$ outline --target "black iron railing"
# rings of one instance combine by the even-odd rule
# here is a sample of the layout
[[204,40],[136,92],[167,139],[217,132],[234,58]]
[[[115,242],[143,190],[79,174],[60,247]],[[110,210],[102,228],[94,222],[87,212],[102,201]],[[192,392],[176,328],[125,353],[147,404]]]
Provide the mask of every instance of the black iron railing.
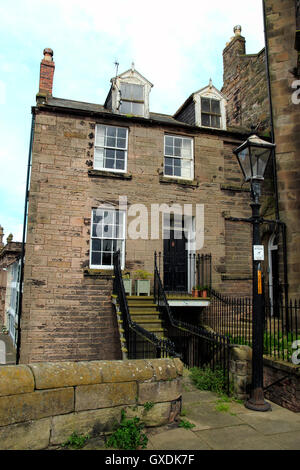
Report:
[[165,329],[168,333],[168,337],[175,345],[176,350],[181,354],[182,361],[188,368],[193,367],[203,367],[208,366],[214,369],[219,368],[223,369],[224,381],[227,393],[229,390],[229,352],[230,342],[227,337],[216,332],[211,332],[204,328],[184,322],[175,318],[169,305],[167,298],[160,276],[158,265],[158,257],[155,252],[154,263],[154,299],[159,308]]
[[[202,323],[210,327],[213,331],[228,337],[231,343],[247,345],[252,346],[252,318],[253,306],[251,298],[235,298],[223,296],[212,289],[211,294],[210,305],[203,311],[202,318]],[[267,300],[265,301],[263,310],[264,316],[263,327],[264,354],[282,360],[291,362],[293,355],[298,347],[295,341],[300,341],[300,301],[290,301],[288,305],[279,302],[275,311]]]
[[132,321],[129,310],[123,282],[120,261],[120,250],[119,250],[113,254],[114,266],[114,293],[117,297],[117,300],[122,317],[123,328],[126,341],[127,355],[128,359],[148,358],[179,357],[175,350],[174,344],[169,339],[159,338],[153,333],[148,331],[136,323]]
[[[157,268],[161,278],[164,277],[164,286],[165,290],[168,294],[175,293],[178,295],[183,294],[187,294],[193,287],[210,290],[212,284],[211,267],[212,259],[211,254],[181,253],[176,253],[176,259],[171,255],[159,252],[156,254],[157,262]],[[170,282],[169,276],[171,277],[177,276],[176,282]],[[173,284],[173,288],[167,287],[169,284]],[[177,288],[175,292],[174,288],[174,284],[177,284]],[[179,287],[181,285],[185,285],[185,288]]]

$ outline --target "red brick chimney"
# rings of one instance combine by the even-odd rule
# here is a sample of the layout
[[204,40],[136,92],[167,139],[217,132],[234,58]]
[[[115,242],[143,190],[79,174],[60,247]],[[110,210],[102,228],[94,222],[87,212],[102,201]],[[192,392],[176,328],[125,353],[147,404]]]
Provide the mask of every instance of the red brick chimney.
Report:
[[49,48],[45,48],[43,52],[44,56],[41,62],[40,69],[39,93],[40,94],[48,96],[52,96],[53,79],[54,75],[55,64],[53,61],[53,50]]

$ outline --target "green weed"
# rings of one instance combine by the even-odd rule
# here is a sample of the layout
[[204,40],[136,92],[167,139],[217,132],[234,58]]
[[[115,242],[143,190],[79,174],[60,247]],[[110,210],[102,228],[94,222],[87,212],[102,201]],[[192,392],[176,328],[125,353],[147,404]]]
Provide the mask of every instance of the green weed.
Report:
[[62,447],[71,447],[77,449],[79,449],[83,447],[86,443],[90,436],[89,434],[83,435],[84,434],[79,434],[75,431],[76,432],[73,432],[66,442],[62,444]]
[[178,426],[183,428],[186,429],[190,429],[196,426],[192,423],[187,420],[181,419],[178,425]]
[[135,450],[140,448],[144,449],[147,447],[148,439],[146,435],[142,431],[143,425],[140,421],[140,418],[136,417],[127,420],[125,410],[121,410],[121,421],[119,427],[109,438],[106,443],[106,447],[110,447],[122,450]]

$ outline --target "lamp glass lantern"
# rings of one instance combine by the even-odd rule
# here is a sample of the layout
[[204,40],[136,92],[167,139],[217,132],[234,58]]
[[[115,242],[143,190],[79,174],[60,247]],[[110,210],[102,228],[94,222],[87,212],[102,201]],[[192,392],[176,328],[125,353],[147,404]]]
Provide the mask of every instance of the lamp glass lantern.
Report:
[[266,141],[253,134],[242,144],[236,149],[234,151],[237,157],[240,166],[244,176],[245,181],[263,180],[265,172],[270,156],[272,152],[275,147],[275,144]]

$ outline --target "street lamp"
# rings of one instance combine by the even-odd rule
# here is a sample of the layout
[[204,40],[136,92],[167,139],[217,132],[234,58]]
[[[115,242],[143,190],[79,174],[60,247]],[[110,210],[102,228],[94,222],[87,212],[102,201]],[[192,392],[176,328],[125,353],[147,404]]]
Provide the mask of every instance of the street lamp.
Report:
[[261,245],[260,232],[260,207],[259,198],[261,194],[261,183],[264,179],[264,174],[271,154],[275,148],[275,144],[263,140],[253,133],[246,141],[233,151],[236,155],[244,176],[245,180],[250,182],[251,186],[251,194],[253,201],[251,204],[252,212],[251,222],[253,226],[253,248],[252,252],[253,278],[253,307],[252,330],[252,376],[251,393],[250,397],[245,404],[247,408],[258,411],[266,411],[270,409],[270,404],[264,400],[263,385],[263,334],[264,320],[263,297],[261,262],[264,258],[263,246]]

